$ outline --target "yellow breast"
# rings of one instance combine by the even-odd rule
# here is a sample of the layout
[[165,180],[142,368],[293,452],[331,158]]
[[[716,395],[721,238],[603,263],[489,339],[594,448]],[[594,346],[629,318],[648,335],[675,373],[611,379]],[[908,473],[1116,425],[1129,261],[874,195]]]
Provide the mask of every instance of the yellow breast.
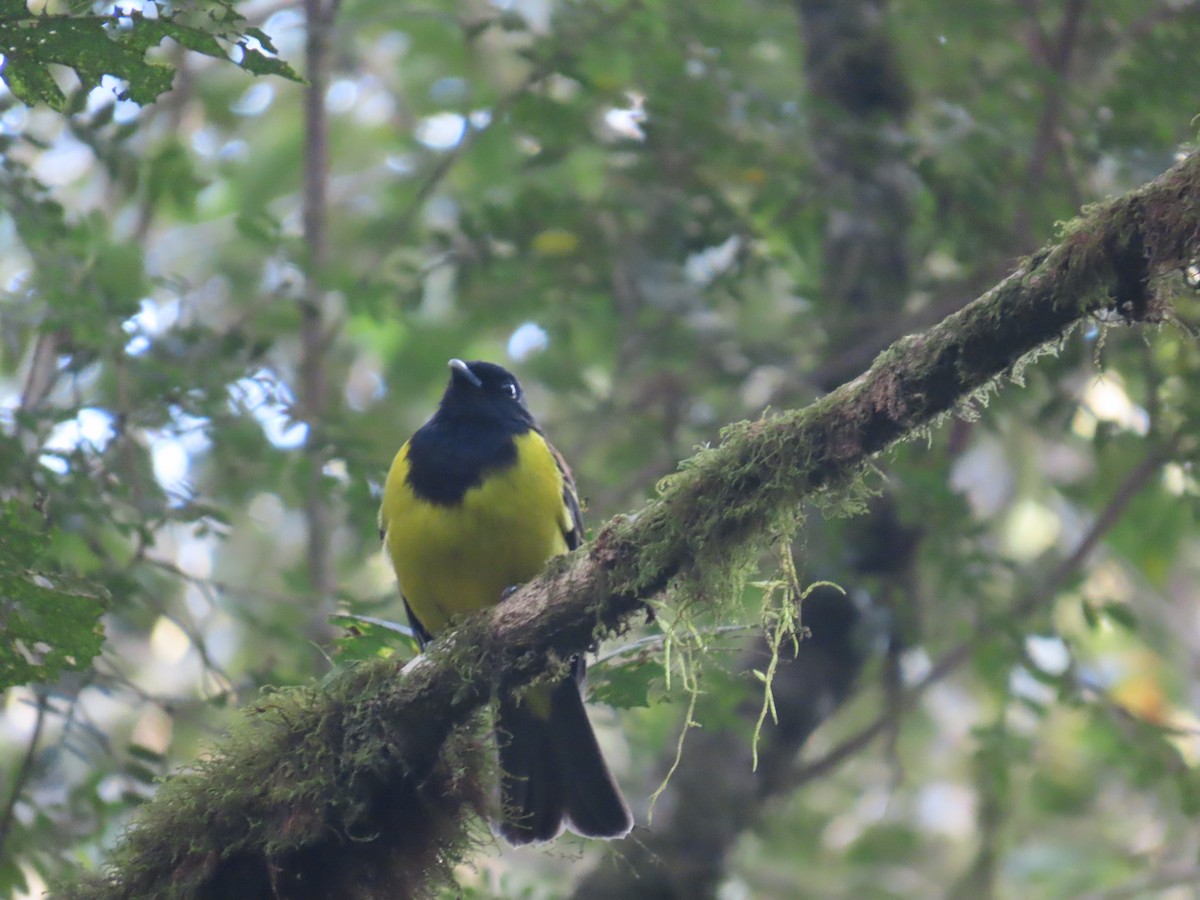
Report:
[[408,443],[396,455],[386,481],[380,519],[385,532],[384,543],[396,573],[400,589],[417,619],[432,635],[440,631],[454,618],[500,602],[504,589],[526,582],[540,572],[549,558],[568,550],[564,534],[571,529],[570,514],[563,499],[563,477],[542,436],[533,430],[517,437],[517,460],[512,466],[486,474],[483,483],[466,491],[458,505],[436,505],[415,495],[407,481]]

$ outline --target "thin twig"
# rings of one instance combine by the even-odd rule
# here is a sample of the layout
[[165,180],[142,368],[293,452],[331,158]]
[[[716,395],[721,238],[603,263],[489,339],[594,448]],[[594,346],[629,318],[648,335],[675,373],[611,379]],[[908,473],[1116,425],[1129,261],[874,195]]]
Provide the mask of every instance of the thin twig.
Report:
[[36,752],[43,730],[47,714],[48,702],[45,694],[39,690],[37,694],[37,712],[33,730],[28,742],[24,756],[15,776],[10,795],[2,816],[0,816],[0,861],[4,858],[6,845],[15,817],[16,806],[32,773],[36,757]]
[[42,332],[37,338],[22,390],[22,395],[18,409],[20,413],[32,412],[39,407],[54,385],[57,373],[56,361],[62,336],[58,330]]
[[[323,422],[328,400],[329,382],[326,352],[330,339],[324,317],[323,276],[328,257],[326,184],[328,173],[328,126],[325,101],[330,69],[330,32],[337,0],[305,0],[307,77],[309,82],[304,101],[304,154],[303,229],[307,253],[304,293],[300,306],[301,320],[300,401],[308,428],[306,447],[310,468],[305,494],[305,513],[307,529],[307,561],[310,584],[325,599],[335,592],[331,547],[331,516],[324,494],[324,464],[326,455]],[[322,639],[326,627],[323,612],[309,623],[310,637]]]
[[169,573],[195,586],[205,592],[210,603],[215,606],[216,601],[212,594],[217,594],[263,600],[279,604],[300,602],[306,604],[310,604],[319,600],[320,596],[314,592],[294,592],[286,593],[239,585],[219,579],[191,574],[169,560],[153,556],[145,556],[141,562]]

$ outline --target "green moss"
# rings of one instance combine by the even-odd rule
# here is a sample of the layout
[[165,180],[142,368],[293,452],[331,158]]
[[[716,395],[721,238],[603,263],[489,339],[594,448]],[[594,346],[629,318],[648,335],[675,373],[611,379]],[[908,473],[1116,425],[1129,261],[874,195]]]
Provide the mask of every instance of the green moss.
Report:
[[53,896],[105,898],[270,897],[283,880],[289,897],[337,897],[424,896],[451,878],[452,865],[473,842],[470,823],[483,806],[479,775],[488,771],[485,752],[469,726],[452,731],[428,772],[401,761],[408,733],[425,725],[405,715],[406,679],[397,679],[395,663],[376,661],[352,665],[321,684],[265,692],[208,758],[164,783],[108,860],[108,877],[92,877]]

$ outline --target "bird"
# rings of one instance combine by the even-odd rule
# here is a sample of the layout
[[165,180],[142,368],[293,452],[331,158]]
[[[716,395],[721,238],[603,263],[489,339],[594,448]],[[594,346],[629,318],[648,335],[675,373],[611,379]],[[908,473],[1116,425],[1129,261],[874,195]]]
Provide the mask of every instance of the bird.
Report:
[[[422,650],[458,618],[502,602],[514,587],[536,576],[551,558],[579,547],[584,535],[580,504],[571,472],[527,408],[521,386],[512,373],[492,362],[449,360],[450,380],[435,412],[398,451],[386,477],[379,517],[380,532],[395,573],[409,622]],[[515,693],[511,683],[499,684],[495,726],[500,773],[500,818],[495,830],[512,845],[552,840],[566,828],[583,836],[608,839],[623,837],[634,827],[631,813],[604,759],[584,707],[585,659],[576,655],[560,678]]]

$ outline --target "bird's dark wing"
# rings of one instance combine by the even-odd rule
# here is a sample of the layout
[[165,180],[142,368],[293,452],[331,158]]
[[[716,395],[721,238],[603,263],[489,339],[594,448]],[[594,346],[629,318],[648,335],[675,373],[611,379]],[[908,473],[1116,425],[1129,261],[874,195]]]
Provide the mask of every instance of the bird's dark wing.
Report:
[[432,636],[414,614],[406,598],[401,597],[410,626],[419,645],[423,651],[432,640]]
[[562,456],[550,442],[546,441],[548,447],[558,467],[563,479],[563,499],[570,513],[573,528],[564,534],[569,549],[574,550],[583,542],[584,536],[581,507],[572,473]]

